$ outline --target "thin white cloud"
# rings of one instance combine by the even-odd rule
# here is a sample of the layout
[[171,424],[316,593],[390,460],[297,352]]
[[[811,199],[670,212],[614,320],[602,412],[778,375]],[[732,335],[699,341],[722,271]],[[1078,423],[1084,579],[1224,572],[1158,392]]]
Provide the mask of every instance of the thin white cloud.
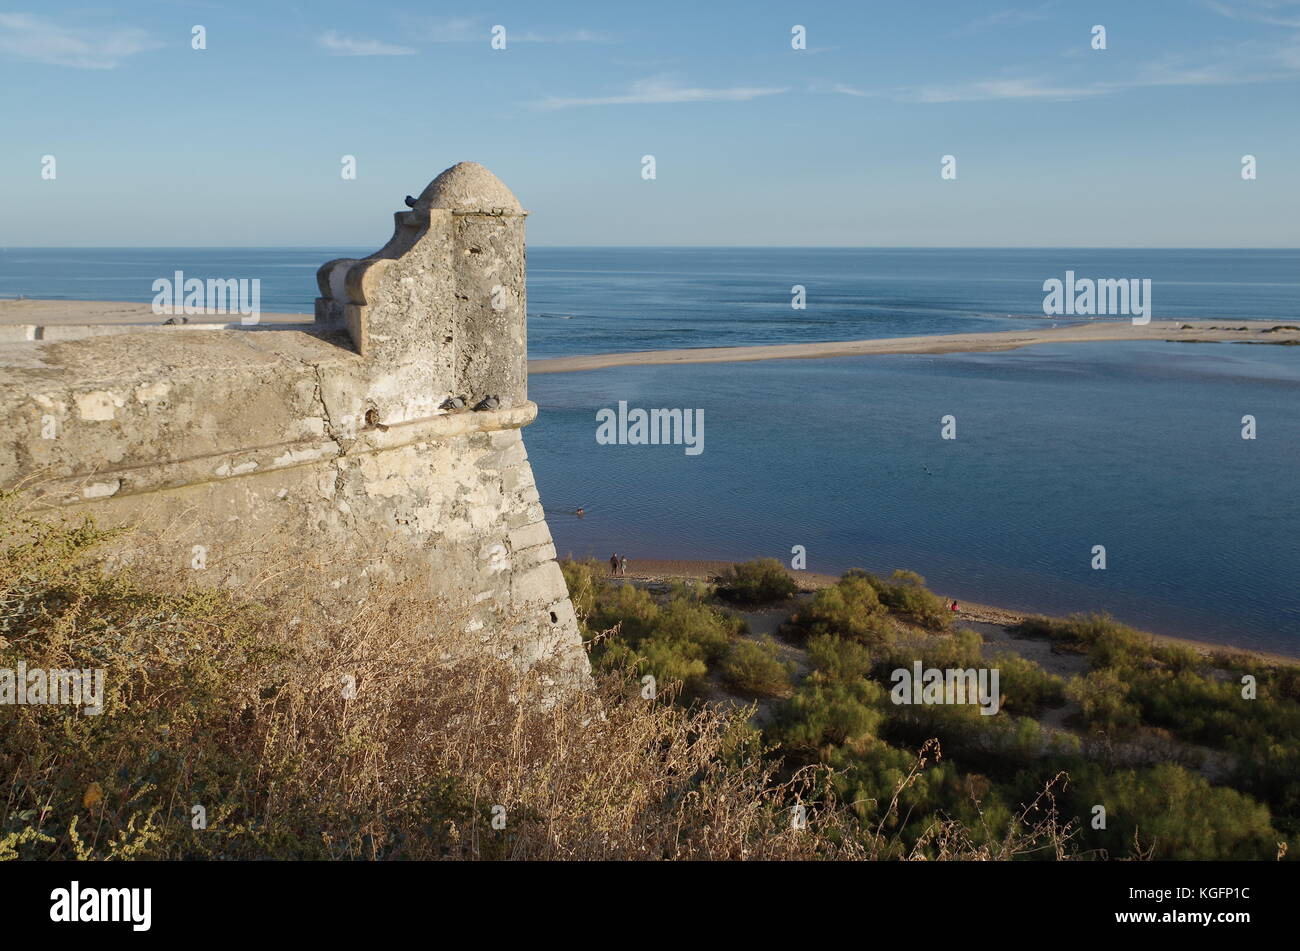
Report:
[[896,92],[896,98],[927,103],[965,102],[1016,99],[1063,100],[1086,98],[1114,92],[1113,84],[1095,83],[1074,86],[1062,85],[1035,78],[978,81],[948,85],[928,85],[901,89]]
[[550,34],[541,34],[529,32],[521,33],[510,32],[507,24],[507,39],[509,43],[521,42],[528,43],[612,43],[617,40],[614,36],[596,31],[582,29],[573,31]]
[[549,109],[610,105],[678,103],[718,101],[748,101],[759,97],[778,94],[786,91],[786,87],[748,87],[744,86],[721,88],[688,87],[672,81],[660,79],[650,79],[635,82],[628,93],[602,97],[580,98],[550,97],[537,103],[538,108]]
[[836,83],[831,87],[833,92],[856,97],[876,97],[878,93],[859,89],[850,85],[842,83]]
[[1266,41],[1248,40],[1210,54],[1165,56],[1143,68],[1135,78],[1122,84],[1120,88],[1159,86],[1226,86],[1294,80],[1300,77],[1300,60],[1294,54],[1300,46],[1295,35],[1280,43],[1273,39]]
[[492,27],[499,25],[504,26],[507,46],[518,43],[559,44],[590,43],[614,43],[617,38],[610,34],[588,29],[581,29],[548,33],[540,33],[521,29],[516,31],[509,22],[500,24],[468,18],[456,18],[426,24],[418,31],[422,38],[433,42],[446,43],[489,42],[492,37]]
[[412,55],[417,52],[414,48],[390,44],[374,39],[352,37],[343,35],[331,29],[317,38],[318,45],[335,55],[360,56],[389,56]]
[[[1059,77],[1015,77],[900,86],[869,90],[842,83],[831,86],[831,92],[858,97],[883,97],[903,102],[942,103],[1012,100],[1066,101],[1101,97],[1139,88],[1194,86],[1228,86],[1288,81],[1300,78],[1300,34],[1274,31],[1268,36],[1201,51],[1167,55],[1149,63],[1127,77],[1103,81],[1074,81]],[[1204,8],[1238,21],[1300,30],[1300,0],[1199,0]],[[1051,2],[1029,9],[1005,9],[967,23],[968,30],[1039,21],[1055,4]]]
[[1067,101],[1106,96],[1134,89],[1161,87],[1207,86],[1230,86],[1295,80],[1300,77],[1300,42],[1282,46],[1245,43],[1215,62],[1207,62],[1205,57],[1169,56],[1147,65],[1130,77],[1114,80],[1073,83],[1041,77],[1007,78],[895,87],[881,90],[865,90],[842,83],[830,87],[833,92],[858,97],[880,96],[899,101],[931,104],[1009,100]]
[[61,26],[46,18],[26,13],[0,13],[0,56],[81,69],[113,69],[129,57],[144,51],[160,48],[161,44],[153,40],[146,31],[132,28],[121,28],[104,30],[91,27],[73,29]]
[[1204,5],[1212,11],[1228,18],[1296,28],[1300,28],[1300,4],[1295,0],[1249,0],[1234,3],[1221,0],[1205,0]]
[[477,21],[471,19],[459,18],[427,24],[420,32],[421,38],[435,42],[467,42],[475,40],[485,40],[490,38],[489,30],[478,25]]
[[1043,20],[1046,16],[1046,11],[1056,4],[1046,3],[1036,8],[1030,9],[1005,9],[975,18],[966,25],[966,31],[977,31],[996,27],[1011,26]]
[[831,92],[862,98],[881,97],[904,102],[937,103],[988,101],[999,100],[1068,100],[1103,95],[1116,91],[1121,85],[1109,83],[1095,83],[1070,86],[1036,78],[1019,78],[896,87],[885,90],[866,90],[843,83],[836,83],[830,87]]

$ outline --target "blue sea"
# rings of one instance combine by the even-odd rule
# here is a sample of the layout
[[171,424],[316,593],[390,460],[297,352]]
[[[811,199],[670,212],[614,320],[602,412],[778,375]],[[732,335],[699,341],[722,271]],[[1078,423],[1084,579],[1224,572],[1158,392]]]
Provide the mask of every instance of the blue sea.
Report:
[[[1144,629],[1300,656],[1300,512],[1294,481],[1300,466],[1300,347],[1136,342],[1039,346],[1005,353],[877,356],[710,365],[634,367],[532,377],[529,391],[542,413],[525,438],[559,552],[579,555],[709,559],[784,558],[803,545],[811,571],[913,569],[951,597],[1046,613],[1103,610]],[[1041,327],[1042,281],[1073,269],[1079,277],[1151,278],[1154,318],[1264,319],[1300,324],[1300,250],[591,249],[529,248],[530,354],[536,357],[650,349],[817,341]],[[332,257],[366,254],[362,249],[10,250],[0,252],[0,295],[148,301],[152,280],[180,268],[190,277],[261,277],[263,310],[310,313],[316,266]],[[597,445],[596,412],[622,400],[634,407],[703,409],[705,451],[694,457],[678,446]],[[957,439],[940,439],[941,417],[956,417]],[[789,306],[794,283],[807,289],[806,310]],[[1256,417],[1258,438],[1240,438],[1244,415]],[[1096,545],[1106,547],[1106,570],[1090,567]]]
[[[1041,327],[1044,281],[1073,270],[1079,278],[1151,278],[1154,319],[1191,318],[1296,320],[1300,306],[1300,250],[904,249],[529,248],[528,257],[529,347],[533,357],[695,347],[806,342]],[[182,270],[188,278],[259,278],[264,312],[313,314],[316,294],[315,270],[328,259],[366,256],[373,248],[300,249],[12,249],[0,250],[0,298],[20,296],[61,299],[151,301],[153,281]],[[806,309],[791,309],[793,285],[806,288]]]

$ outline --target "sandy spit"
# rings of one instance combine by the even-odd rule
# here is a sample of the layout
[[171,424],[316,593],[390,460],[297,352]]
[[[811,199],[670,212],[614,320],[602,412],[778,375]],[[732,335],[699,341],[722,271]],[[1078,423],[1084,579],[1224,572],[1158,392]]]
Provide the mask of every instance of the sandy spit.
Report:
[[1270,321],[1156,321],[1140,326],[1127,321],[1109,320],[1053,327],[1045,320],[1043,329],[920,336],[831,342],[645,351],[529,360],[529,374],[572,372],[622,366],[744,362],[778,359],[805,359],[877,354],[932,354],[1010,350],[1039,344],[1114,341],[1243,342],[1300,344],[1300,317],[1293,324]]

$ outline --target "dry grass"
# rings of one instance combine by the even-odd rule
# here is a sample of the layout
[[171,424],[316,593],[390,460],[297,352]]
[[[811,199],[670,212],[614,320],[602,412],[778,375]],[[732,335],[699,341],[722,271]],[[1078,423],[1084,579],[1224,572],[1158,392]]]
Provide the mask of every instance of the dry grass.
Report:
[[[590,690],[555,697],[542,667],[520,675],[487,644],[469,643],[458,622],[401,585],[375,586],[349,606],[313,594],[308,585],[289,586],[294,595],[256,605],[225,592],[159,588],[121,571],[106,576],[95,557],[109,539],[91,525],[34,519],[10,496],[0,501],[0,668],[102,668],[107,671],[104,713],[89,717],[68,706],[0,705],[0,858],[561,859],[864,859],[896,854],[878,830],[860,827],[851,809],[835,801],[823,766],[784,775],[739,713],[643,698],[629,673],[603,674]],[[940,823],[926,841],[940,858],[1005,858],[1042,849],[1065,855],[1054,819],[1027,817],[1000,848],[973,847],[963,829]],[[791,820],[798,805],[806,807],[806,828]],[[202,807],[207,822],[196,829],[195,806]]]

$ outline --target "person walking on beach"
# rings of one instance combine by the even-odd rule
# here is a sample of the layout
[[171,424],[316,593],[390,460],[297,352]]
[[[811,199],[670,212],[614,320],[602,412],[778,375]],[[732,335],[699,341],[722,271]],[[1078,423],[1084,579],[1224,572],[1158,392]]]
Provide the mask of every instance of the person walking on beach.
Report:
[[628,559],[624,556],[620,556],[620,561],[619,565],[620,569],[619,573],[623,576],[627,575]]
[[609,560],[610,566],[610,572],[611,576],[618,574],[619,564],[619,557],[616,553],[612,553]]

